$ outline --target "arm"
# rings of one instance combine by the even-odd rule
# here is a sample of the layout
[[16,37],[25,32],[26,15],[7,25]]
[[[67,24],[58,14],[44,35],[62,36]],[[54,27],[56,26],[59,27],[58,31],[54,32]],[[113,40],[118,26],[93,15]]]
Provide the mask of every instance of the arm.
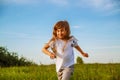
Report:
[[51,52],[47,49],[50,47],[47,43],[42,49],[42,53],[43,52],[49,56],[50,56],[50,58],[54,59],[56,57],[54,53]]
[[76,47],[75,45],[75,49],[77,49],[84,57],[88,57],[88,54],[83,52],[81,48],[77,45]]

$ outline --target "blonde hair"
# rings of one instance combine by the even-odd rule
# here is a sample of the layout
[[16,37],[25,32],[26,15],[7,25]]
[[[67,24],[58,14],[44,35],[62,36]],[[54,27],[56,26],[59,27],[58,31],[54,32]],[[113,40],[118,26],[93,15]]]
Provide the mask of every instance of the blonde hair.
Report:
[[69,39],[70,37],[70,32],[71,34],[69,23],[68,22],[64,20],[65,21],[59,21],[55,24],[53,28],[52,39],[50,40],[54,40],[57,39],[57,34],[56,33],[57,29],[59,29],[64,28],[66,32],[66,34],[65,39]]

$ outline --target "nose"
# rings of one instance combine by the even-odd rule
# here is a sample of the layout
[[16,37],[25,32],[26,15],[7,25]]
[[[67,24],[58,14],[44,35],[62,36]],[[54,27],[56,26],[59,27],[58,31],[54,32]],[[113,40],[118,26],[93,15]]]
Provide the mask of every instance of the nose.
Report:
[[62,31],[57,32],[60,34],[62,34]]

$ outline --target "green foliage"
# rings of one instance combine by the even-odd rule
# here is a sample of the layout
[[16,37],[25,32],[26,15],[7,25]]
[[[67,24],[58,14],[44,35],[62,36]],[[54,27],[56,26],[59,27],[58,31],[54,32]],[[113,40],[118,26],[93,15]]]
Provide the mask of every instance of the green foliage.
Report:
[[[12,80],[57,80],[57,75],[55,69],[55,65],[41,65],[39,66],[20,67],[16,67],[4,68],[0,68],[0,80],[9,80],[7,79]],[[74,73],[70,80],[120,80],[120,64],[81,64],[83,65],[76,64],[75,66]]]
[[19,58],[17,53],[13,52],[9,52],[7,48],[3,47],[0,47],[0,67],[4,67],[17,66],[25,66],[32,65],[36,65],[34,62],[30,61],[23,57],[21,57]]
[[82,58],[78,56],[76,60],[77,62],[77,64],[83,64],[83,62]]

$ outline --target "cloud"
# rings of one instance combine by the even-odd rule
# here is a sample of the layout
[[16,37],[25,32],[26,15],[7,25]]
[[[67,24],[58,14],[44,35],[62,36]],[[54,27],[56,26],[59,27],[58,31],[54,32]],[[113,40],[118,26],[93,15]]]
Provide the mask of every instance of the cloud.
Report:
[[61,6],[65,5],[68,5],[69,3],[69,1],[67,0],[48,0],[48,2],[58,5],[63,5]]
[[102,16],[108,16],[118,14],[120,13],[120,9],[114,9],[116,10],[112,10],[107,13],[106,13]]
[[103,9],[107,10],[112,9],[116,7],[120,7],[120,1],[118,0],[73,0],[75,1],[69,0],[4,0],[1,2],[8,3],[23,4],[27,4],[42,3],[46,3],[56,5],[68,5],[73,6],[78,5],[82,7],[89,7],[95,9]]
[[107,46],[97,47],[93,49],[120,49],[120,45],[116,45],[114,46]]
[[5,4],[22,4],[20,5],[27,4],[33,4],[40,3],[42,1],[40,0],[3,0],[5,1],[1,1]]
[[79,6],[85,7],[89,7],[95,9],[103,9],[107,10],[112,9],[117,5],[120,5],[118,2],[120,1],[110,0],[80,0],[78,3]]
[[81,27],[79,26],[73,26],[73,28],[78,29]]
[[79,1],[75,4],[78,4],[76,5],[83,8],[87,8],[95,11],[108,13],[108,15],[112,15],[115,14],[120,13],[120,0],[76,0]]
[[40,37],[36,35],[32,34],[25,33],[13,32],[0,32],[1,35],[5,37],[11,38],[15,38],[26,39],[40,39]]
[[116,13],[120,13],[119,8],[120,10],[120,0],[73,0],[75,1],[69,0],[3,0],[2,2],[9,4],[14,4],[25,5],[23,4],[27,5],[25,4],[30,5],[37,5],[44,4],[56,6],[66,6],[73,7],[77,6],[78,7],[85,8],[100,12],[109,12],[108,15],[112,15],[112,13],[115,14]]
[[68,0],[5,0],[2,2],[10,4],[34,4],[45,3],[57,5],[67,5],[68,4]]

